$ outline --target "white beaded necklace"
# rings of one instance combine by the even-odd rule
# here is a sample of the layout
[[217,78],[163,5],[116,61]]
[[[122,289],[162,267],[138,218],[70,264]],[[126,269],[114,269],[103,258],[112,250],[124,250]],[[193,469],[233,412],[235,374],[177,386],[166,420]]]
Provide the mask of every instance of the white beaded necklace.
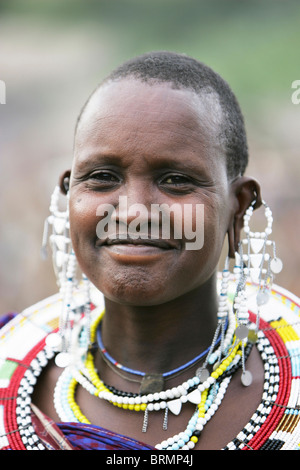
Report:
[[[212,348],[202,367],[195,376],[178,386],[171,389],[145,395],[137,394],[128,397],[110,390],[101,381],[93,367],[91,367],[92,361],[91,354],[87,365],[72,364],[63,371],[55,389],[54,402],[56,410],[62,421],[89,422],[86,417],[79,412],[76,404],[70,402],[70,389],[74,390],[75,384],[81,384],[88,392],[117,406],[138,411],[144,410],[143,433],[147,430],[149,412],[165,410],[165,416],[162,429],[167,429],[167,415],[169,410],[177,416],[180,412],[183,404],[189,402],[197,405],[196,410],[190,420],[185,431],[178,436],[174,436],[168,440],[168,446],[172,444],[172,449],[178,448],[193,448],[197,440],[197,436],[218,408],[222,400],[232,376],[219,380],[223,372],[228,370],[229,375],[241,362],[241,354],[237,354],[241,341],[237,338],[236,341],[228,347],[227,353],[215,367],[215,370],[210,376],[206,368],[208,363],[213,364],[221,355]],[[234,329],[234,314],[232,317],[223,344],[227,345]],[[165,441],[157,446],[158,450],[166,447]],[[98,321],[97,320],[91,331],[95,331]],[[217,328],[212,345],[220,329]]]

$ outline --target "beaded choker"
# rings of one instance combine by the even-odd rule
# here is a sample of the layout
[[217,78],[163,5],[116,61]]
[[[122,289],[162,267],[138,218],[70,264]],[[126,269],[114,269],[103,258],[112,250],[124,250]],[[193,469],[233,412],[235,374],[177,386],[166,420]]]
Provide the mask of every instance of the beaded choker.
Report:
[[[103,359],[106,363],[113,371],[127,380],[137,382],[141,384],[140,393],[142,395],[146,393],[153,393],[162,391],[164,387],[164,382],[169,379],[175,377],[181,373],[191,368],[210,352],[211,346],[191,360],[175,369],[162,374],[147,374],[147,373],[129,368],[121,364],[112,357],[103,344],[101,332],[101,322],[97,329],[97,341],[100,353]],[[123,371],[129,374],[140,377],[142,379],[138,380],[123,375],[120,371]],[[221,334],[216,341],[216,346],[221,342]]]

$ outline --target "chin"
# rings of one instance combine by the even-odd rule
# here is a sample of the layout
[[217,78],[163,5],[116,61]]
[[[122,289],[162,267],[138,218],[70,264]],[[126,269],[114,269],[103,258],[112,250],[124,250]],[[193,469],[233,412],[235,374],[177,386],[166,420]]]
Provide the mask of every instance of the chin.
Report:
[[[104,297],[112,301],[123,305],[140,306],[150,306],[159,305],[171,300],[172,294],[168,292],[168,288],[161,279],[155,280],[153,276],[149,277],[149,275],[146,277],[137,273],[133,274],[123,272],[118,274],[117,273],[106,275],[104,280],[100,278],[99,280],[91,279],[91,280],[96,287],[103,293]],[[178,290],[175,296],[175,298],[178,294]]]

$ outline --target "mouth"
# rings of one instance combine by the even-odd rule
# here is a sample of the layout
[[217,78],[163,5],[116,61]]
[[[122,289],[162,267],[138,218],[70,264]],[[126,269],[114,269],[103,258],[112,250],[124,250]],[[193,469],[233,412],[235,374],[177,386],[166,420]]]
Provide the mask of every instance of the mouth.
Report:
[[118,238],[112,239],[108,238],[104,241],[103,245],[111,246],[119,244],[124,245],[143,246],[147,246],[156,247],[162,249],[166,249],[166,250],[175,248],[174,244],[166,240],[161,239],[143,238],[145,237],[132,238],[129,237],[125,238]]
[[108,238],[100,240],[96,243],[96,247],[105,248],[110,252],[115,255],[119,257],[126,257],[130,258],[135,257],[151,257],[159,255],[161,256],[164,253],[170,252],[172,250],[177,250],[180,248],[173,241],[169,240],[148,238],[144,237],[134,238],[128,237],[112,238]]

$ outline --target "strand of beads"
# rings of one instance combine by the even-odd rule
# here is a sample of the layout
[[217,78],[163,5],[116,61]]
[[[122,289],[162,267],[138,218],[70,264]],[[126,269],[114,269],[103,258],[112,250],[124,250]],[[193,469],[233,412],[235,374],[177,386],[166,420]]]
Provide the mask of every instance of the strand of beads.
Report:
[[[45,449],[44,445],[36,433],[33,426],[31,416],[31,399],[37,379],[40,375],[43,369],[48,363],[48,362],[53,356],[52,349],[46,348],[38,352],[32,359],[20,382],[17,394],[15,414],[16,414],[16,422],[21,439],[23,444],[27,450],[43,450]],[[21,449],[16,432],[16,437],[14,438],[17,448]]]
[[[169,410],[176,415],[180,413],[182,405],[189,401],[197,405],[197,412],[192,417],[187,427],[179,437],[174,436],[167,441],[172,443],[173,448],[191,449],[196,443],[201,431],[206,423],[216,411],[220,405],[226,389],[232,375],[241,362],[241,342],[233,337],[233,342],[223,360],[216,364],[215,369],[208,378],[201,380],[198,375],[176,387],[160,392],[144,395],[136,393],[127,393],[105,385],[98,375],[95,367],[92,352],[87,354],[84,364],[74,364],[66,368],[57,384],[55,395],[55,405],[58,414],[63,421],[73,420],[71,421],[89,423],[88,419],[84,416],[75,400],[75,392],[77,384],[83,386],[89,393],[107,401],[114,405],[124,409],[144,412],[143,432],[147,430],[148,412],[154,411],[165,410],[164,429],[167,429],[167,411]],[[100,319],[98,319],[91,326],[91,343],[96,336],[96,332]],[[227,386],[220,386],[220,382]],[[216,358],[221,356],[217,353]]]
[[[72,348],[74,325],[80,324],[84,324],[87,333],[86,338],[90,337],[89,330],[90,326],[89,324],[91,307],[90,290],[90,282],[84,274],[82,274],[85,315],[83,319],[80,311],[78,311],[74,302],[74,291],[77,287],[80,281],[77,275],[78,268],[75,254],[73,250],[70,236],[69,211],[69,193],[67,194],[65,210],[60,209],[60,199],[61,191],[59,186],[56,186],[51,197],[51,201],[49,209],[51,215],[46,219],[45,224],[43,237],[42,252],[44,258],[46,254],[49,226],[52,226],[52,233],[49,238],[49,241],[52,249],[53,265],[61,295],[63,296],[62,308],[60,316],[59,332],[52,333],[47,339],[48,345],[61,352],[55,358],[56,364],[60,367],[65,367],[70,363],[73,352]],[[86,341],[85,345],[86,351],[89,346]]]
[[[105,347],[102,340],[100,324],[97,333],[97,339],[99,347],[99,350],[103,357],[106,363],[114,370],[116,368],[131,374],[140,376],[144,378],[147,374],[144,372],[129,368],[121,364],[114,359],[109,353]],[[174,376],[187,369],[191,367],[198,362],[209,353],[210,347],[204,351],[191,360],[175,369],[162,374],[162,377],[166,379],[167,378]],[[216,344],[223,340],[222,335],[216,340]]]
[[52,233],[49,238],[52,250],[53,260],[53,265],[57,279],[58,286],[61,288],[65,278],[65,272],[68,261],[68,256],[71,244],[71,241],[69,237],[69,218],[68,207],[64,210],[60,210],[59,206],[60,192],[60,187],[56,186],[51,197],[51,200],[49,210],[51,215],[47,217],[45,222],[41,252],[43,259],[47,258],[47,246],[49,227],[52,226]]
[[113,393],[107,389],[103,390],[104,385],[96,371],[92,360],[86,363],[88,374],[87,378],[97,389],[99,398],[106,400],[115,405],[127,409],[129,404],[132,406],[128,409],[134,409],[137,411],[143,411],[146,404],[148,411],[157,411],[168,406],[169,410],[175,414],[179,414],[182,404],[188,401],[197,404],[199,401],[201,391],[209,388],[212,383],[222,375],[224,371],[228,368],[238,352],[239,344],[236,344],[230,353],[203,383],[197,375],[178,386],[161,392],[153,393],[141,396],[140,394],[134,394],[130,397],[124,396],[124,392],[117,393]]
[[[182,404],[188,401],[197,404],[200,402],[202,392],[209,388],[221,377],[224,372],[238,362],[240,358],[239,351],[239,345],[237,344],[230,353],[212,373],[210,377],[201,384],[200,379],[196,376],[177,387],[161,392],[142,396],[138,394],[131,394],[131,396],[125,392],[118,391],[112,392],[107,388],[99,377],[94,367],[92,354],[89,354],[84,368],[79,371],[72,368],[71,374],[68,375],[66,370],[62,376],[62,380],[58,382],[57,396],[62,396],[62,390],[65,390],[67,398],[61,401],[61,407],[73,407],[73,413],[75,408],[75,390],[73,384],[73,379],[94,395],[111,403],[116,406],[131,410],[140,411],[158,411],[167,408],[175,414],[179,414]],[[57,405],[58,413],[62,413]],[[61,382],[65,382],[63,386]]]
[[[220,289],[219,302],[217,317],[218,322],[221,326],[221,344],[219,350],[219,360],[221,356],[226,348],[227,347],[224,336],[225,332],[225,324],[228,319],[229,313],[228,296],[229,274],[229,258],[227,257],[225,262],[225,266],[222,272],[222,276]],[[231,341],[232,335],[230,339]]]
[[[212,365],[221,363],[222,354],[224,358],[226,351],[230,351],[233,346],[235,340],[236,320],[234,313],[229,309],[224,319],[222,316],[224,313],[223,308],[222,310],[221,316],[219,319],[216,331],[211,345],[210,350],[204,362],[203,366],[196,371],[196,376],[200,378],[202,382],[210,375],[207,368],[208,364]],[[221,329],[221,335],[222,337],[220,347],[214,350],[216,338],[220,331]],[[223,290],[227,291],[228,285],[228,279],[227,275],[223,276]],[[225,318],[227,318],[228,327],[227,328],[226,335],[224,336],[223,326]],[[225,306],[221,299],[218,306]],[[228,269],[225,267],[225,273]],[[221,290],[221,295],[223,294]]]
[[198,441],[202,430],[215,413],[220,405],[225,395],[226,391],[232,377],[228,377],[219,383],[215,384],[217,386],[211,388],[210,393],[207,389],[203,391],[200,404],[198,405],[197,409],[189,421],[185,430],[163,441],[154,447],[158,450],[190,450],[194,448]]
[[215,351],[211,351],[207,358],[207,364],[208,364],[212,365],[218,361],[221,356],[221,347],[223,351],[224,352],[230,350],[233,340],[235,332],[236,326],[236,321],[235,316],[232,310],[229,309],[228,314],[228,324],[225,336],[223,340],[223,345],[219,345],[221,346]]
[[[231,325],[225,337],[225,329],[228,324],[229,310],[228,299],[229,269],[228,270],[229,259],[227,258],[222,275],[221,289],[218,312],[217,316],[218,320],[218,326],[213,340],[211,346],[191,360],[175,369],[162,374],[162,378],[166,378],[174,376],[183,371],[189,368],[205,356],[207,356],[207,360],[204,365],[205,368],[209,360],[211,365],[212,364],[220,359],[225,349],[229,347],[233,336],[234,330],[232,326],[234,323],[234,317],[231,316]],[[128,373],[144,377],[148,374],[129,368],[119,363],[112,357],[103,344],[101,333],[101,325],[98,326],[97,333],[97,339],[100,351],[106,363],[115,371],[119,369]],[[220,347],[215,350],[218,343],[220,343]],[[218,336],[221,330],[220,336]]]
[[62,422],[82,422],[90,424],[86,417],[82,414],[80,409],[74,399],[77,383],[70,371],[69,368],[66,368],[61,375],[58,380],[55,387],[54,396],[54,406],[57,413],[60,418]]
[[[225,449],[229,450],[250,448],[254,450],[262,450],[273,449],[284,444],[284,441],[279,441],[278,437],[280,429],[286,429],[286,423],[281,424],[282,415],[284,411],[288,414],[289,410],[288,406],[291,399],[288,366],[290,360],[286,353],[287,352],[280,341],[276,332],[266,324],[261,324],[261,329],[258,333],[257,347],[264,365],[264,382],[262,400],[260,404],[248,423],[235,439],[228,443]],[[275,321],[271,326],[276,327]],[[274,428],[273,434],[269,431]],[[280,379],[285,376],[285,380]],[[286,439],[286,444],[288,447],[288,442]]]
[[272,405],[277,398],[279,379],[280,381],[278,363],[274,351],[269,342],[262,334],[257,344],[264,362],[265,376],[262,401],[246,426],[239,433],[233,441],[229,442],[226,448],[231,450],[236,449],[242,449],[250,443],[251,443],[251,447],[256,445],[251,442],[269,417],[272,410]]
[[85,298],[84,301],[85,308],[84,317],[84,327],[85,333],[81,335],[81,339],[82,347],[84,347],[87,351],[89,347],[89,342],[91,335],[91,303],[90,282],[86,275],[84,273],[82,274],[84,293]]
[[[274,429],[272,435],[268,429],[265,430],[263,444],[259,448],[263,450],[288,450],[296,448],[294,439],[299,435],[299,353],[298,347],[300,340],[296,330],[292,326],[288,324],[283,317],[274,321],[270,324],[275,330],[265,332],[271,338],[278,363],[278,374],[281,378],[276,385],[276,390],[277,394],[268,398],[264,397],[264,403],[272,408],[266,421],[269,427]],[[258,447],[260,443],[256,435],[252,442],[254,446]],[[298,365],[295,360],[298,354]],[[278,336],[273,332],[277,330]]]
[[[228,385],[231,379],[231,375],[221,380],[220,379],[225,371],[229,372],[230,366],[234,369],[239,360],[239,354],[234,354],[239,346],[236,346],[227,360],[229,364],[224,364],[216,369],[208,380],[199,386],[200,396],[200,403],[198,403],[197,412],[193,414],[185,430],[178,435],[172,437],[162,443],[157,445],[157,449],[178,449],[182,448],[183,450],[192,449],[195,445],[203,428],[217,410],[221,403],[226,391]],[[57,395],[61,400],[61,405],[64,409],[62,413],[57,405],[56,407],[59,415],[66,420],[90,423],[87,419],[81,412],[74,399],[76,379],[73,378],[65,370],[61,377],[57,391]],[[87,389],[88,386],[90,393],[96,394],[96,387],[92,388],[90,383],[85,378],[85,383],[77,374],[76,378]],[[69,379],[69,387],[65,387],[62,383],[63,381],[62,377]],[[137,409],[132,405],[129,400],[128,409]],[[66,412],[66,408],[69,408],[73,414]],[[154,407],[149,410],[155,409]]]

